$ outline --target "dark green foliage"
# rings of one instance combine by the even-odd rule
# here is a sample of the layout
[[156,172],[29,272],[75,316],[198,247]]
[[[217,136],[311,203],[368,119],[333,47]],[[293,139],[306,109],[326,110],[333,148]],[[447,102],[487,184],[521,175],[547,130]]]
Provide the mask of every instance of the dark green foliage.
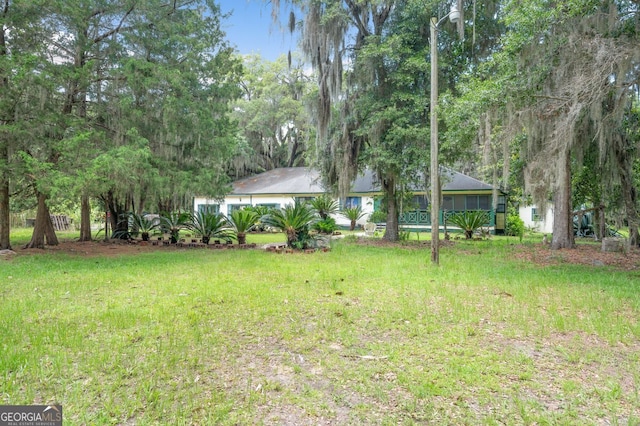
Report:
[[131,234],[134,236],[140,235],[143,241],[148,241],[151,233],[159,229],[160,225],[159,221],[155,218],[150,218],[145,215],[138,214],[131,212],[128,217],[131,228]]
[[246,244],[246,233],[250,231],[256,224],[260,218],[259,214],[252,209],[240,209],[232,212],[229,221],[235,234],[235,236],[239,244]]
[[369,221],[371,222],[378,223],[382,223],[386,222],[386,219],[387,213],[381,210],[375,210],[370,216]]
[[314,229],[320,233],[327,234],[331,234],[338,229],[335,219],[331,217],[327,217],[327,218],[319,221],[314,224]]
[[327,194],[324,194],[318,197],[317,197],[310,202],[309,203],[322,219],[326,219],[329,215],[337,213],[339,209],[339,204],[332,197]]
[[490,221],[490,218],[487,212],[483,211],[467,211],[463,212],[459,212],[449,216],[447,221],[460,228],[464,231],[466,239],[471,239],[475,231]]
[[506,229],[505,231],[507,235],[520,237],[520,240],[522,240],[524,233],[525,228],[524,221],[522,220],[517,212],[510,211],[507,217]]
[[186,226],[193,231],[200,235],[203,243],[208,244],[212,238],[217,238],[229,241],[232,233],[229,227],[229,224],[226,218],[221,213],[211,213],[199,212],[191,216],[189,223]]
[[287,205],[280,209],[275,210],[263,218],[263,222],[267,225],[280,230],[286,235],[288,246],[294,248],[306,248],[312,245],[313,239],[309,233],[312,227],[318,219],[315,211],[308,204],[296,202],[296,203]]
[[266,230],[266,226],[263,222],[263,218],[271,212],[275,208],[266,206],[248,206],[243,209],[245,210],[249,210],[254,212],[258,215],[258,219],[254,225],[252,230],[258,232],[262,232]]
[[190,223],[191,215],[185,212],[171,212],[161,215],[160,219],[161,229],[165,232],[171,234],[171,243],[176,244],[179,238],[179,234],[181,230],[187,228]]

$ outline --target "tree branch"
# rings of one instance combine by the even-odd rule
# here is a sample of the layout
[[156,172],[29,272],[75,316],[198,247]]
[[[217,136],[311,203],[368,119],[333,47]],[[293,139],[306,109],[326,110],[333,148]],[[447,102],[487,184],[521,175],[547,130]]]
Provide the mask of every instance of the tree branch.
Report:
[[122,26],[127,17],[134,11],[136,5],[132,5],[129,9],[124,15],[118,24],[117,27],[97,37],[93,40],[93,44],[96,44],[108,37],[119,32],[122,28]]

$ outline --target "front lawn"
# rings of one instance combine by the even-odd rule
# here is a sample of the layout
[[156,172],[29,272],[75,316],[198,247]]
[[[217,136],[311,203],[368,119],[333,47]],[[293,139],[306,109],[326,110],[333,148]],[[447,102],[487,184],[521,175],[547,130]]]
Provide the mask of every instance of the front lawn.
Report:
[[[640,424],[640,265],[622,270],[607,266],[545,261],[543,266],[526,260],[539,253],[539,243],[520,244],[517,239],[495,238],[489,241],[457,241],[441,248],[439,268],[430,265],[429,243],[390,246],[337,241],[330,252],[278,254],[257,250],[150,250],[134,254],[80,255],[62,251],[31,251],[0,259],[0,405],[62,403],[66,424],[308,424],[491,424]],[[561,254],[546,252],[550,259]]]

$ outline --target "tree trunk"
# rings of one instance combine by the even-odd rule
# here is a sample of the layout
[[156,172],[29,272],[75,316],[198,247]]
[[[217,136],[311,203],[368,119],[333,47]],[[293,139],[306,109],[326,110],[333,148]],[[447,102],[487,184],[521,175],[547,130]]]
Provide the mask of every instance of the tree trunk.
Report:
[[43,193],[37,192],[37,199],[38,203],[34,229],[31,240],[24,248],[36,248],[45,249],[45,239],[47,245],[58,245],[57,237],[55,233],[46,201],[46,197]]
[[246,244],[246,233],[242,232],[238,232],[237,234],[238,244],[243,245],[241,244]]
[[9,181],[0,171],[0,250],[7,249],[11,249],[10,240],[10,218],[9,195]]
[[[8,140],[0,141],[0,249],[11,249],[10,242],[10,218],[9,195],[9,181],[7,168],[9,161],[9,157]],[[6,44],[5,31],[4,27],[0,29],[0,56],[4,58],[8,52]],[[0,73],[0,87],[5,88],[8,86],[7,70],[1,68]],[[4,119],[1,124],[5,124]]]
[[80,236],[79,241],[92,241],[91,228],[91,214],[89,198],[87,195],[82,195],[81,200],[81,208],[80,231]]
[[568,149],[563,155],[564,159],[558,178],[558,187],[554,196],[554,211],[553,234],[551,249],[556,250],[563,248],[573,248],[575,242],[573,230],[573,215],[571,195],[571,177],[570,152]]
[[596,231],[596,236],[599,241],[602,241],[603,238],[607,237],[606,232],[606,227],[604,211],[604,207],[600,204],[599,207],[595,208],[594,214],[596,226],[595,233]]
[[[640,223],[637,206],[637,191],[633,179],[633,167],[631,161],[631,157],[626,150],[620,149],[615,149],[615,155],[619,169],[621,189],[623,195],[626,217],[629,228],[629,242],[630,246],[637,246],[640,242],[638,227]],[[619,143],[614,146],[625,146],[625,144]]]
[[112,191],[110,191],[101,197],[106,207],[108,214],[108,219],[111,230],[111,237],[115,235],[123,239],[127,238],[128,224],[128,220],[125,219],[127,211],[127,205],[120,204],[114,196]]
[[383,239],[390,241],[399,241],[398,211],[395,187],[395,179],[389,176],[383,180],[383,187],[387,200],[387,212],[386,227]]

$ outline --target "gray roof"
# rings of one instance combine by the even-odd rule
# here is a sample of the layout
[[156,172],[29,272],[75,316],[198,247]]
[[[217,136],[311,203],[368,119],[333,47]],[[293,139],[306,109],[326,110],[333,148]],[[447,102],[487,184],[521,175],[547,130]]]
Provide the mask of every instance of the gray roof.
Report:
[[441,177],[443,184],[443,191],[461,191],[484,190],[493,190],[493,186],[469,176],[449,169],[444,169]]
[[291,168],[281,168],[275,169],[252,176],[244,178],[233,183],[233,189],[231,194],[235,195],[268,194],[320,194],[326,192],[321,183],[319,171],[305,167],[293,167]]
[[[279,168],[235,181],[231,194],[236,195],[281,194],[321,194],[327,192],[322,185],[319,172],[314,169],[306,167],[295,167],[291,168]],[[491,185],[461,173],[445,169],[442,176],[444,186],[442,191],[484,191],[494,189]],[[352,185],[352,193],[378,193],[382,191],[374,172],[367,170],[362,174],[358,176]],[[420,191],[416,187],[413,191]]]

